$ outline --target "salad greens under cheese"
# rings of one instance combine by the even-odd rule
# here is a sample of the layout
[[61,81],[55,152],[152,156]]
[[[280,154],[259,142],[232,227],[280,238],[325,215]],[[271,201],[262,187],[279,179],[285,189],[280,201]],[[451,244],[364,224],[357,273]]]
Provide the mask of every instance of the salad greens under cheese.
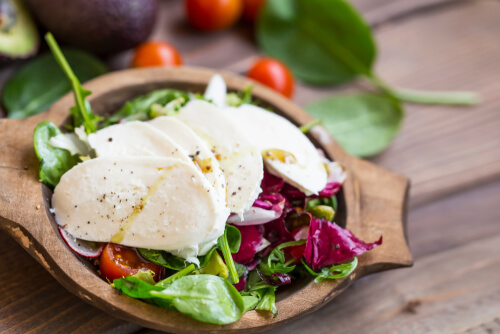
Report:
[[73,124],[66,134],[51,122],[41,122],[34,131],[34,147],[40,162],[40,180],[54,189],[51,212],[55,215],[61,235],[71,249],[82,256],[95,259],[101,274],[114,287],[123,293],[161,307],[178,311],[200,321],[215,324],[228,324],[236,321],[249,309],[277,314],[275,295],[277,288],[304,277],[315,277],[315,281],[344,278],[354,271],[358,263],[357,256],[381,244],[383,238],[373,243],[365,243],[334,222],[338,210],[336,196],[346,176],[342,166],[326,159],[297,127],[280,116],[253,104],[250,88],[242,92],[228,94],[222,76],[214,76],[203,96],[171,89],[157,90],[131,100],[107,119],[93,114],[89,103],[84,99],[91,93],[81,87],[51,34],[47,34],[46,39],[56,59],[70,80],[75,95],[75,105],[71,110]]

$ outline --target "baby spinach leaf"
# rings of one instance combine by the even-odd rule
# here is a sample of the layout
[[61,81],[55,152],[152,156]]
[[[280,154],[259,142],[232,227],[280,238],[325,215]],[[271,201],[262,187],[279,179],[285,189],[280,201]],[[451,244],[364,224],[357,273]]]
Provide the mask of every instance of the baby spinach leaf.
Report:
[[[109,125],[114,124],[122,120],[130,121],[135,120],[143,121],[150,118],[153,106],[158,105],[162,107],[175,100],[181,101],[180,107],[189,101],[189,95],[181,91],[169,89],[161,89],[142,96],[140,96],[126,103],[121,109],[106,120],[105,125]],[[157,114],[152,116],[158,116]]]
[[162,300],[178,311],[200,321],[215,324],[227,324],[232,323],[240,319],[245,309],[244,301],[241,296],[232,284],[218,276],[208,275],[191,275],[180,278],[160,291],[156,289],[150,292],[151,297]]
[[380,152],[389,145],[400,129],[404,116],[404,111],[398,102],[390,98],[384,96],[372,94],[353,94],[351,95],[334,96],[311,104],[306,106],[306,110],[314,117],[322,120],[324,126],[347,152],[353,155],[363,157],[372,156]]
[[257,29],[257,39],[260,46],[266,53],[285,62],[298,78],[308,83],[320,85],[339,84],[350,80],[357,75],[368,75],[376,56],[376,49],[370,29],[359,14],[347,1],[341,0],[268,0],[259,18]]
[[[70,83],[66,80],[65,75],[54,58],[50,53],[46,53],[29,61],[19,69],[19,70],[6,84],[2,96],[2,102],[6,109],[9,118],[25,118],[39,113],[47,109],[58,99],[70,91],[71,87]],[[107,68],[101,60],[85,52],[69,48],[63,48],[62,51],[72,69],[74,70],[75,74],[81,82],[85,82],[107,72]]]
[[155,285],[163,288],[167,286],[176,280],[189,274],[195,270],[195,266],[194,264],[190,264],[190,265],[174,274],[158,282],[158,283]]
[[239,277],[235,265],[234,261],[231,254],[237,253],[240,247],[241,243],[241,234],[239,230],[235,227],[231,225],[226,225],[224,233],[218,240],[218,247],[223,254],[225,262],[227,266],[231,280],[235,284],[239,282]]
[[136,298],[146,299],[151,298],[150,291],[160,291],[164,289],[162,287],[158,287],[145,281],[138,277],[134,275],[135,276],[129,276],[122,278],[113,280],[114,287],[119,290],[123,293],[131,297]]
[[54,137],[62,133],[60,129],[52,122],[45,121],[38,124],[34,131],[33,140],[35,152],[41,163],[39,171],[40,180],[45,184],[54,188],[59,182],[61,176],[79,162],[79,158],[70,154],[70,152],[64,149],[52,147],[49,143],[50,138]]
[[256,296],[248,295],[244,295],[246,296],[242,296],[242,297],[244,304],[244,313],[251,310],[255,309],[255,308],[259,302],[259,298]]
[[91,94],[91,92],[83,88],[79,80],[74,73],[63,54],[53,35],[49,32],[44,36],[55,59],[64,72],[71,85],[74,94],[75,106],[70,109],[73,119],[74,126],[75,128],[83,125],[87,134],[95,132],[97,129],[97,125],[102,118],[92,113],[90,103],[85,98]]
[[[174,270],[182,270],[191,264],[184,259],[165,251],[149,249],[138,248],[139,253],[146,259],[154,263],[165,267]],[[216,251],[217,247],[213,247],[207,254],[203,256],[199,256],[198,258],[200,262],[198,269],[205,267],[209,261],[213,253]]]

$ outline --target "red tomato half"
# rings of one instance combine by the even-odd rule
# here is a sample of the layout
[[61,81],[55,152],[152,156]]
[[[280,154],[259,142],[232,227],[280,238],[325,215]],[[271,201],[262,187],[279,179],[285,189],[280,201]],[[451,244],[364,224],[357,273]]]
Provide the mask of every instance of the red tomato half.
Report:
[[108,243],[105,247],[100,258],[99,268],[103,277],[111,282],[116,279],[135,274],[140,270],[152,270],[155,274],[154,279],[156,282],[160,278],[160,274],[163,269],[159,266],[146,260],[140,255],[136,249],[118,245],[116,244]]
[[157,42],[152,41],[143,43],[136,48],[134,54],[132,62],[132,67],[142,67],[165,66],[178,66],[182,65],[182,59],[177,49],[171,45],[165,42],[155,41]]
[[185,4],[186,6],[186,14],[191,25],[200,30],[207,31],[215,31],[227,28],[233,25],[240,17],[242,12],[243,6],[242,0],[186,0]]
[[269,87],[289,98],[293,95],[294,87],[294,80],[293,75],[286,65],[273,58],[262,58],[255,62],[254,64],[247,74],[248,77],[259,82],[264,85]]

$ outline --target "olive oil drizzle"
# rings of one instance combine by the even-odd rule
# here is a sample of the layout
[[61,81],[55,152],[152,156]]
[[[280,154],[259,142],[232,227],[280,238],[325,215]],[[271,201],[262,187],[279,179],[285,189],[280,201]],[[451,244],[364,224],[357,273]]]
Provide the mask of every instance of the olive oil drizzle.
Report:
[[141,196],[140,202],[133,207],[133,211],[131,214],[120,227],[117,233],[111,237],[110,241],[113,243],[119,243],[123,241],[125,234],[132,226],[134,222],[147,204],[149,200],[157,191],[162,182],[166,179],[169,173],[173,168],[177,167],[177,164],[175,164],[165,168],[157,168],[160,170],[164,170],[151,186],[146,194],[142,198]]
[[262,151],[262,156],[264,159],[277,160],[281,161],[283,163],[290,163],[294,164],[298,162],[297,161],[295,157],[292,153],[279,149],[268,149]]

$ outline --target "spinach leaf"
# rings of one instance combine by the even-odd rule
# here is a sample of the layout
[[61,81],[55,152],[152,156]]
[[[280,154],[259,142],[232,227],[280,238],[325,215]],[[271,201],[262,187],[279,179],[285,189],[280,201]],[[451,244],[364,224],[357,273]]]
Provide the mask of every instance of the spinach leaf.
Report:
[[261,311],[268,311],[273,313],[274,317],[279,313],[278,312],[275,302],[275,295],[276,287],[268,285],[261,281],[253,286],[248,292],[242,292],[241,295],[244,296],[253,296],[259,299],[258,303],[255,305],[255,309]]
[[84,99],[92,93],[90,91],[83,89],[78,79],[71,68],[63,54],[53,35],[49,32],[44,36],[52,52],[55,59],[64,72],[71,85],[74,94],[75,106],[70,109],[73,119],[74,126],[75,128],[83,125],[87,134],[97,131],[97,125],[102,118],[92,113],[90,103]]
[[250,295],[244,295],[242,297],[244,304],[244,313],[251,310],[255,309],[255,308],[259,302],[259,297]]
[[343,0],[268,0],[259,18],[257,29],[257,39],[260,46],[266,53],[285,62],[299,79],[311,84],[324,85],[345,83],[357,75],[368,75],[376,56],[376,49],[370,29],[357,12],[349,3]]
[[321,268],[319,273],[313,271],[307,264],[303,258],[302,261],[304,266],[311,275],[316,276],[315,282],[320,282],[326,279],[335,279],[347,277],[349,275],[356,269],[358,262],[357,257],[354,257],[353,261],[349,263],[338,264],[331,267],[325,267]]
[[353,95],[334,96],[311,104],[306,106],[306,110],[314,117],[322,120],[323,124],[326,128],[346,151],[353,155],[363,157],[373,156],[383,150],[389,145],[400,129],[404,116],[403,110],[399,103],[391,98],[373,94],[351,94]]
[[[9,118],[25,118],[39,113],[47,109],[58,99],[70,91],[71,87],[70,83],[65,79],[65,75],[53,57],[50,53],[46,53],[27,62],[6,84],[2,96],[2,102],[6,109]],[[63,48],[62,51],[69,64],[74,71],[76,76],[81,82],[85,82],[107,72],[107,68],[101,60],[87,53],[75,49]]]
[[[158,265],[160,265],[173,270],[181,270],[191,265],[185,259],[178,257],[166,251],[138,248],[139,253],[146,259]],[[213,247],[206,255],[198,257],[200,264],[198,267],[198,269],[205,267],[208,263],[213,253],[216,251],[217,247]]]
[[151,298],[150,291],[160,291],[164,289],[162,287],[158,287],[143,280],[137,276],[133,275],[118,279],[115,279],[113,282],[114,287],[119,290],[123,293],[131,297],[136,298],[146,299]]
[[241,296],[232,284],[218,276],[208,275],[191,275],[180,278],[160,291],[154,290],[150,292],[151,297],[162,300],[178,311],[200,321],[215,324],[227,324],[232,323],[240,319],[245,309],[244,301]]
[[77,155],[72,156],[70,152],[64,149],[52,147],[49,143],[50,138],[54,137],[62,133],[57,126],[52,122],[44,121],[37,125],[34,131],[33,140],[35,152],[41,163],[39,171],[40,180],[45,184],[54,188],[59,183],[61,176],[80,161]]
[[195,266],[196,265],[192,264],[172,275],[167,278],[163,279],[155,285],[163,288],[167,286],[176,280],[189,274],[195,270]]
[[218,246],[223,254],[225,262],[227,266],[231,280],[235,284],[239,282],[239,277],[231,254],[237,253],[240,247],[241,241],[241,235],[238,229],[231,225],[226,225],[224,233],[218,240]]
[[125,120],[129,121],[136,120],[144,121],[152,117],[160,116],[159,111],[152,110],[154,106],[164,107],[171,102],[175,101],[179,103],[172,107],[173,112],[185,104],[190,100],[189,95],[181,91],[169,89],[161,89],[142,96],[140,96],[128,102],[117,112],[108,118],[105,123],[106,126],[117,123],[121,120]]

